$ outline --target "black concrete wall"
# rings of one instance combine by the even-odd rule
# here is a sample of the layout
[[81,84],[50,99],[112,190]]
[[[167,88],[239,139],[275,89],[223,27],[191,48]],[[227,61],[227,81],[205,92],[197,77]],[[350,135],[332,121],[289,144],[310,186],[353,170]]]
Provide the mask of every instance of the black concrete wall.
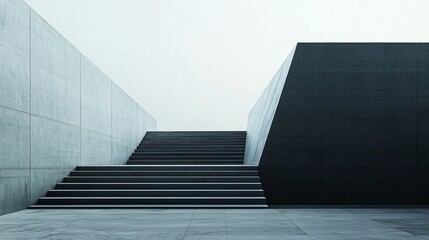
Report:
[[333,43],[299,43],[296,48],[292,61],[259,163],[261,178],[269,205],[304,204],[429,204],[429,44]]

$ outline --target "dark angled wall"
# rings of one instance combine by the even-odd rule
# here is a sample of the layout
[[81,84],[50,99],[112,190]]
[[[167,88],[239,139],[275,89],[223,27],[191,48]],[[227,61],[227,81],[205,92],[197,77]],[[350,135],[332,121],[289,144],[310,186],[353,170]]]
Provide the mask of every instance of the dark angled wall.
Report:
[[[259,152],[260,158],[251,153],[246,155],[247,162],[252,159],[251,164],[259,164],[261,178],[268,202],[272,205],[307,204],[376,204],[429,204],[429,44],[403,43],[300,43],[296,47],[283,89],[277,89],[281,94],[265,143]],[[266,104],[261,108],[259,101],[249,119],[249,126],[255,126],[254,122],[260,122],[265,108],[270,107]],[[260,127],[248,127],[249,138],[257,138],[261,131]]]

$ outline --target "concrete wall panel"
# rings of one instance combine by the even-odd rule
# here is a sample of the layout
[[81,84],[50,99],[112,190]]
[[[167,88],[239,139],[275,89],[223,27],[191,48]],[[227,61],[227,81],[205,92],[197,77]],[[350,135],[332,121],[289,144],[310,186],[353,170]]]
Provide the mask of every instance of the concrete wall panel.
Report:
[[0,214],[6,212],[19,210],[28,206],[29,202],[30,170],[30,114],[14,110],[8,108],[0,107],[0,181]]
[[128,141],[128,136],[129,132],[127,126],[129,123],[129,109],[130,104],[128,95],[114,83],[112,86],[112,135],[113,137]]
[[21,53],[27,53],[28,55],[30,44],[30,37],[29,33],[30,23],[30,18],[29,13],[30,9],[27,4],[23,1],[7,0],[2,0],[0,3],[0,31],[1,45],[5,45],[14,50],[16,48]]
[[28,168],[26,169],[0,169],[0,214],[16,211],[26,208],[30,203],[30,173]]
[[128,150],[130,149],[129,145],[130,145],[127,141],[120,139],[112,138],[112,164],[124,164],[126,163],[126,159],[128,159],[132,152]]
[[32,168],[66,168],[71,169],[80,163],[80,131],[78,127],[65,124],[55,121],[35,116],[32,116],[31,156],[32,158]]
[[29,13],[30,9],[25,3],[20,1],[16,2],[12,0],[5,0],[0,2],[0,70],[0,106],[4,106],[26,112],[30,112],[30,50],[30,20]]
[[66,40],[58,33],[38,15],[32,11],[31,18],[31,107],[32,114],[58,121],[69,124],[76,125],[80,125],[80,53]]
[[110,80],[107,76],[77,50],[62,36],[21,0],[2,0],[0,4],[0,136],[0,214],[6,213],[22,209],[34,203],[74,168],[78,165],[111,164],[124,164],[143,137],[147,130],[154,130],[157,122],[130,97]]
[[64,169],[60,168],[47,168],[43,169],[33,168],[31,170],[31,191],[30,204],[35,203],[39,197],[45,196],[46,192],[54,188],[56,183],[61,182],[63,178],[69,174],[70,170],[69,168]]
[[3,69],[0,73],[0,106],[4,106],[26,112],[30,112],[30,65],[28,56],[23,56],[19,55],[14,51],[0,45],[0,59],[3,59],[0,63],[0,69]]
[[81,165],[94,165],[111,164],[111,137],[101,134],[83,129],[82,128],[81,137],[82,137],[81,142]]
[[[86,58],[82,56],[81,61],[82,66],[81,70],[82,98],[82,128],[110,136],[112,124],[111,119],[112,107],[111,92],[112,82],[105,74]],[[94,106],[98,106],[95,109]]]
[[2,107],[0,107],[0,154],[0,169],[26,169],[30,168],[30,115],[22,112]]

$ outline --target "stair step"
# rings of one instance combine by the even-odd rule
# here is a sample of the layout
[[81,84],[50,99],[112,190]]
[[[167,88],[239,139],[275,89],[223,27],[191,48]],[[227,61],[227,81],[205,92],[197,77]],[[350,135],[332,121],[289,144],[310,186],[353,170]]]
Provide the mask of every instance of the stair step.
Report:
[[168,152],[160,151],[154,152],[156,151],[150,152],[145,152],[137,151],[132,154],[132,156],[161,156],[165,157],[168,156],[172,157],[193,156],[200,156],[205,157],[210,156],[208,157],[217,156],[238,156],[242,158],[244,157],[244,151],[229,152],[215,151],[208,152],[190,151]]
[[134,155],[129,158],[131,160],[185,160],[235,160],[239,160],[243,161],[243,156],[224,156],[220,155],[216,156],[150,156],[138,155]]
[[57,189],[48,191],[47,197],[263,197],[264,195],[263,191],[259,189],[248,190],[228,189],[215,190],[209,189],[210,190],[205,189],[195,190],[196,189],[166,190],[168,189],[148,190],[110,189],[108,190],[93,189],[87,190],[66,190],[62,189],[60,190]]
[[[159,149],[155,148],[149,149],[151,148],[136,148],[136,153],[173,153],[192,152],[209,153],[219,151],[219,149],[213,149],[215,148],[207,149],[200,149],[202,148],[194,149],[188,149],[184,148],[180,149],[174,148],[175,149],[163,148],[165,149],[157,148]],[[229,152],[240,153],[244,153],[244,148],[231,148],[229,149],[226,148],[222,149],[222,152],[228,153]]]
[[176,148],[177,149],[182,149],[180,148],[187,149],[197,149],[201,148],[216,149],[222,149],[239,148],[244,149],[246,145],[242,144],[200,144],[194,143],[174,144],[152,144],[144,143],[139,145],[136,147],[140,149],[143,148],[149,148],[147,149],[153,148],[172,149]]
[[38,199],[38,204],[44,205],[45,204],[67,205],[70,204],[83,204],[87,205],[96,204],[103,204],[107,205],[114,204],[169,204],[177,205],[194,204],[215,204],[219,205],[226,204],[232,204],[236,205],[247,204],[257,205],[261,204],[265,204],[265,197],[42,197]]
[[117,209],[158,209],[162,208],[175,209],[202,209],[200,208],[207,209],[214,209],[218,208],[227,209],[242,209],[265,208],[269,207],[265,204],[249,204],[243,205],[237,204],[239,205],[227,204],[222,205],[212,204],[206,205],[200,204],[196,205],[196,204],[181,205],[173,204],[166,205],[162,204],[160,205],[146,204],[142,204],[138,205],[132,204],[120,205],[122,204],[110,205],[85,205],[81,204],[65,205],[56,205],[50,204],[48,205],[33,205],[28,208],[33,209],[106,209],[110,208]]
[[157,132],[153,133],[149,132],[145,135],[145,138],[158,137],[178,137],[176,138],[183,137],[190,137],[194,138],[201,137],[208,137],[206,138],[215,137],[244,137],[246,136],[246,132],[234,133],[212,133],[208,134],[201,132],[200,134],[195,132],[191,133],[190,132],[186,133],[175,133],[169,132],[168,134],[164,134],[161,132]]
[[242,143],[247,139],[244,137],[214,137],[210,138],[204,137],[197,137],[199,138],[193,137],[151,137],[153,138],[148,137],[143,139],[141,142],[189,142],[194,142],[198,141],[211,142],[238,142]]
[[142,140],[142,141],[149,140],[158,139],[175,140],[179,140],[177,141],[184,140],[233,140],[245,140],[247,136],[245,135],[223,135],[205,136],[201,135],[199,136],[195,136],[187,135],[189,136],[181,135],[183,136],[176,135],[172,136],[174,135],[166,136],[168,135],[162,136],[154,136],[146,135]]
[[[156,164],[161,165],[184,165],[182,164],[191,165],[211,165],[216,164],[216,160],[201,160],[186,161],[186,162],[179,160],[130,160],[125,164],[130,165],[152,165]],[[242,164],[244,163],[240,160],[217,160],[219,164],[228,165],[233,165]]]
[[236,176],[230,177],[232,176],[69,176],[64,178],[64,182],[107,182],[111,183],[120,182],[133,182],[137,183],[142,182],[207,182],[205,183],[212,182],[220,183],[225,182],[259,182],[259,176],[241,176],[243,177]]
[[220,147],[200,146],[201,147],[195,146],[176,146],[172,147],[158,146],[148,146],[140,147],[142,146],[137,146],[136,151],[146,151],[151,152],[155,151],[162,152],[178,152],[183,151],[187,152],[198,151],[204,152],[202,151],[221,151],[225,152],[240,151],[245,151],[245,147],[240,147],[228,146]]
[[198,140],[192,141],[184,141],[186,140],[180,141],[173,141],[175,140],[169,141],[166,140],[162,141],[149,140],[145,140],[140,143],[140,145],[187,145],[191,144],[202,145],[214,146],[233,145],[243,146],[245,145],[245,141],[244,140],[238,141],[235,140],[231,141],[202,141]]
[[178,182],[170,183],[166,182],[162,183],[157,182],[145,183],[67,183],[63,182],[56,185],[56,189],[120,189],[175,189],[173,190],[182,189],[240,189],[244,190],[249,189],[261,189],[261,183],[257,182],[247,183],[219,183],[215,182],[209,183],[190,183]]
[[194,136],[192,137],[201,136],[221,136],[242,135],[246,135],[246,131],[148,131],[145,136],[145,137],[156,136]]
[[150,159],[143,157],[130,157],[128,161],[154,161],[155,163],[159,162],[159,164],[167,164],[167,162],[171,161],[175,163],[180,162],[184,165],[192,165],[194,161],[195,162],[201,162],[205,163],[209,162],[213,162],[213,165],[218,164],[222,164],[222,162],[230,163],[231,162],[238,162],[238,164],[243,164],[244,160],[240,158],[219,158],[221,159],[215,158],[165,158],[167,159],[159,158],[148,158]]
[[110,170],[128,170],[132,171],[143,170],[172,170],[176,171],[181,170],[209,170],[213,171],[238,170],[257,170],[257,166],[247,165],[146,165],[142,166],[136,165],[89,165],[87,166],[77,166],[75,170],[80,170],[84,171],[93,170],[101,171]]
[[244,143],[234,144],[199,144],[201,145],[193,144],[151,144],[141,143],[137,146],[146,147],[157,147],[161,148],[178,147],[183,147],[196,148],[194,149],[200,148],[204,148],[204,147],[212,149],[227,148],[238,148],[240,149],[245,148],[245,144]]
[[29,208],[177,208],[263,208],[267,207],[257,166],[243,165],[246,139],[246,131],[199,131],[155,132],[149,131],[129,158],[126,165],[101,165],[79,166],[60,182],[34,205]]
[[214,146],[231,145],[235,145],[244,146],[245,144],[245,139],[241,140],[189,140],[157,140],[153,139],[151,140],[144,140],[140,142],[140,145],[179,145],[186,145],[190,144],[205,145]]
[[69,176],[258,176],[258,171],[253,170],[247,171],[206,171],[202,170],[196,171],[189,171],[191,170],[181,171],[137,171],[130,170],[126,171],[72,171]]
[[153,165],[157,164],[174,165],[203,165],[223,164],[227,165],[228,164],[235,165],[239,164],[243,164],[243,160],[185,160],[187,161],[181,160],[175,160],[177,161],[171,160],[130,160],[126,163],[129,165]]

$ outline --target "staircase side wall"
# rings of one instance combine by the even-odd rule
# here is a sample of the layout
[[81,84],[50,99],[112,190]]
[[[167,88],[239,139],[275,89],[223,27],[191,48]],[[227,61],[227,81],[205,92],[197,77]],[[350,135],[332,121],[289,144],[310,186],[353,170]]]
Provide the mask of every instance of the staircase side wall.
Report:
[[294,49],[287,58],[276,73],[271,81],[262,94],[249,114],[248,119],[244,164],[249,165],[258,165],[266,142],[277,107],[291,65],[295,49]]
[[43,195],[78,165],[111,164],[124,164],[147,131],[156,129],[156,120],[116,85],[101,71],[25,3],[20,0],[1,0],[0,6],[0,215],[26,208]]

